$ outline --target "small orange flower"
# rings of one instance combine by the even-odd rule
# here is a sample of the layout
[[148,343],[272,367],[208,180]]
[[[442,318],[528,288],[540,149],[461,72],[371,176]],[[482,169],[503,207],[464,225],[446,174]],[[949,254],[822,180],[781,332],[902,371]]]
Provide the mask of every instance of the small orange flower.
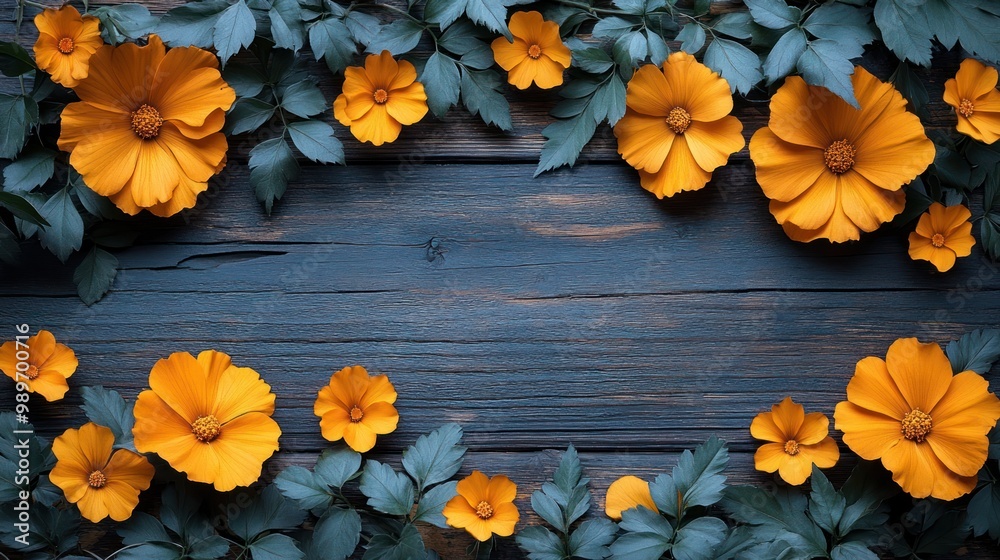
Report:
[[396,61],[389,51],[385,50],[380,53],[367,56],[364,67],[347,67],[344,73],[343,93],[336,98],[334,105],[334,115],[341,124],[350,128],[352,134],[361,142],[370,142],[376,146],[396,141],[404,125],[411,125],[421,120],[428,111],[427,98],[423,85],[417,81],[417,74],[414,65],[405,60]]
[[655,512],[658,509],[650,493],[649,483],[635,476],[629,475],[620,478],[613,482],[607,490],[605,504],[605,512],[607,516],[615,520],[621,520],[623,511],[642,506]]
[[51,332],[42,329],[38,334],[19,344],[13,341],[5,342],[0,349],[0,370],[16,382],[25,383],[28,392],[36,392],[50,402],[62,399],[68,390],[67,379],[73,375],[79,364],[74,352],[65,345],[57,343]]
[[90,58],[104,43],[99,31],[99,20],[91,15],[81,16],[75,7],[67,4],[58,9],[46,9],[35,16],[34,21],[40,34],[33,47],[38,67],[49,73],[53,81],[66,87],[73,88],[88,75]]
[[627,162],[639,171],[642,187],[661,198],[670,197],[682,191],[699,190],[710,180],[713,171],[727,162],[730,155],[741,150],[745,144],[741,122],[730,114],[733,108],[732,95],[727,81],[687,53],[673,52],[661,69],[651,64],[639,68],[628,83],[625,115],[615,126],[614,133],[618,140],[618,151]]
[[989,441],[987,435],[1000,417],[1000,402],[983,377],[970,370],[954,375],[949,360],[938,344],[921,344],[915,337],[896,340],[888,350],[885,360],[875,357],[867,357],[858,362],[855,373],[847,387],[847,400],[839,403],[834,413],[836,428],[844,432],[843,441],[864,460],[880,460],[903,490],[916,498],[934,497],[943,500],[952,500],[972,491],[977,484],[977,474],[988,457]]
[[392,433],[397,427],[399,416],[393,404],[397,398],[397,393],[386,375],[370,376],[363,366],[350,366],[333,374],[328,385],[320,390],[314,405],[314,413],[322,419],[320,423],[323,437],[330,441],[344,440],[350,448],[360,453],[367,452],[375,446],[376,436]]
[[771,411],[758,414],[751,423],[750,429],[752,437],[769,442],[761,446],[755,454],[755,468],[760,471],[771,473],[778,471],[780,477],[789,484],[797,486],[803,484],[811,474],[813,463],[820,468],[831,468],[839,461],[840,454],[837,444],[829,434],[829,419],[820,412],[805,414],[802,405],[793,402],[789,396],[772,407]]
[[933,203],[925,214],[921,215],[915,231],[909,234],[909,254],[911,259],[930,261],[940,273],[950,270],[956,262],[956,258],[969,256],[975,240],[972,234],[971,211],[962,205],[946,207],[939,203]]
[[500,475],[489,478],[483,473],[477,470],[457,483],[457,494],[444,507],[443,514],[449,526],[465,530],[481,543],[489,540],[493,534],[503,537],[512,535],[519,518],[519,512],[513,502],[516,497],[517,486],[506,476]]
[[114,436],[110,429],[89,422],[79,429],[69,429],[53,441],[52,450],[58,461],[49,476],[52,483],[62,489],[68,502],[77,504],[83,517],[95,523],[109,517],[116,521],[123,521],[129,518],[139,501],[140,492],[149,488],[155,469],[144,456],[125,449],[113,450]]
[[984,143],[991,144],[1000,139],[1000,92],[996,88],[998,81],[998,70],[973,59],[964,59],[955,77],[946,81],[944,89],[944,101],[956,110],[958,122],[957,127],[958,131]]
[[532,83],[545,90],[563,84],[563,71],[571,65],[571,50],[562,43],[557,23],[544,20],[542,15],[536,11],[514,13],[511,17],[508,26],[514,40],[509,41],[503,36],[492,41],[495,62],[508,72],[508,82],[521,90],[527,89]]

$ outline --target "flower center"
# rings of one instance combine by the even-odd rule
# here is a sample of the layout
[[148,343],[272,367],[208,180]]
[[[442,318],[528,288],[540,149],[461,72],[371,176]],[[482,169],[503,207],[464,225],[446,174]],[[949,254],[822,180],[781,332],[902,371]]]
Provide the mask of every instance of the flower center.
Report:
[[826,166],[832,171],[837,174],[841,174],[851,169],[855,163],[856,148],[846,139],[842,139],[833,142],[824,152],[824,158]]
[[375,103],[380,104],[380,105],[386,103],[388,98],[388,94],[385,89],[379,88],[374,92],[373,96]]
[[131,113],[131,127],[136,134],[141,138],[146,139],[150,139],[157,136],[164,121],[159,112],[153,107],[147,104],[142,104],[139,108]]
[[959,114],[967,118],[971,117],[974,113],[974,105],[972,101],[968,99],[962,99],[959,105],[958,110]]
[[353,406],[350,411],[350,418],[351,422],[356,423],[361,421],[364,416],[363,410],[357,406]]
[[797,455],[799,452],[799,445],[797,441],[793,440],[788,440],[784,445],[784,449],[785,453],[791,456]]
[[483,500],[476,506],[475,510],[478,517],[484,520],[490,519],[494,514],[494,509],[487,501]]
[[31,363],[23,374],[27,379],[32,380],[38,377],[40,372],[37,366]]
[[541,56],[542,52],[541,48],[538,44],[533,44],[529,46],[527,53],[529,57],[533,59],[537,59]]
[[919,443],[924,441],[927,435],[931,432],[932,424],[932,420],[930,416],[917,408],[905,415],[901,423],[901,432],[905,438]]
[[218,437],[221,431],[221,425],[217,418],[211,415],[199,416],[192,425],[192,432],[199,441],[207,443],[212,441]]
[[107,478],[105,474],[100,470],[95,470],[89,474],[88,479],[88,485],[93,488],[101,488],[105,486],[107,482]]
[[75,48],[75,45],[73,39],[68,37],[64,37],[59,40],[57,47],[60,53],[65,54],[69,54],[73,52]]
[[674,107],[668,114],[665,121],[669,128],[676,134],[683,134],[689,127],[692,120],[690,114],[684,109],[680,107]]
[[936,233],[932,236],[931,241],[932,245],[937,248],[943,247],[945,244],[945,238],[941,233]]

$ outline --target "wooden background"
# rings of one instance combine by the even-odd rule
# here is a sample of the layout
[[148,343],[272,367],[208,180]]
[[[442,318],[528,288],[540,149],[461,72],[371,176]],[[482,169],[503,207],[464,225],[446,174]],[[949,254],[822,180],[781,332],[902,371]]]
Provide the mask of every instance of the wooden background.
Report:
[[[539,521],[530,511],[529,498],[556,466],[559,450],[576,444],[595,493],[598,514],[609,482],[626,473],[650,479],[675,464],[678,454],[716,433],[730,443],[732,481],[761,483],[772,478],[752,469],[751,419],[788,394],[811,410],[832,414],[859,358],[880,355],[899,336],[944,343],[975,327],[995,327],[1000,309],[1000,271],[979,249],[944,275],[906,257],[906,231],[887,229],[845,246],[790,242],[769,214],[745,148],[703,190],[660,202],[640,188],[636,174],[619,159],[610,129],[602,127],[576,166],[531,179],[555,93],[509,91],[515,131],[507,135],[458,110],[404,129],[399,142],[379,148],[359,144],[334,122],[347,151],[348,167],[307,166],[268,218],[250,190],[244,155],[259,138],[235,138],[230,165],[193,212],[170,220],[141,219],[143,233],[134,247],[116,254],[123,265],[111,294],[89,309],[76,297],[70,269],[43,252],[28,253],[21,268],[0,270],[0,338],[9,339],[17,322],[49,330],[75,350],[81,365],[70,386],[101,384],[134,399],[156,360],[177,351],[221,350],[260,372],[278,394],[276,418],[282,427],[281,451],[265,468],[272,475],[290,462],[309,466],[325,446],[311,405],[333,371],[354,363],[388,375],[399,392],[400,429],[380,439],[373,457],[396,455],[419,435],[449,421],[462,424],[470,450],[463,469],[508,474],[517,484],[522,527]],[[33,400],[32,418],[48,437],[83,422],[78,391],[56,405]],[[958,57],[945,54],[931,77],[931,127],[951,128],[955,119],[940,99],[944,80],[955,73]],[[426,538],[445,558],[461,558],[469,536],[428,528]],[[744,123],[746,139],[767,120],[767,104],[738,101],[735,113]],[[330,102],[339,92],[339,84],[318,64],[315,71]],[[511,539],[495,558],[522,558]],[[870,65],[886,79],[880,52],[873,53]],[[11,384],[4,383],[0,393],[11,399]],[[12,23],[6,18],[3,37],[10,38]],[[842,481],[846,466],[833,472]]]

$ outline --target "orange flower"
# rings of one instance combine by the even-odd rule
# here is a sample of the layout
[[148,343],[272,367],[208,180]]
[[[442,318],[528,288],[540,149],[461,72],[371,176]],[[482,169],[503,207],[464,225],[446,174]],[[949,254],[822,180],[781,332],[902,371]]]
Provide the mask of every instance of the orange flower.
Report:
[[511,17],[508,26],[514,40],[509,41],[503,36],[492,41],[495,62],[508,72],[508,82],[521,90],[527,89],[533,82],[544,90],[563,84],[563,71],[569,67],[571,62],[571,50],[562,43],[558,23],[544,20],[542,15],[536,11],[514,13]]
[[660,198],[673,196],[679,192],[702,189],[710,179],[713,171],[726,163],[730,155],[741,150],[745,144],[740,121],[729,114],[734,106],[728,82],[685,52],[673,52],[663,64],[662,71],[654,65],[646,65],[638,69],[628,84],[626,99],[626,115],[615,125],[614,132],[618,140],[618,151],[627,162],[639,171],[642,186]]
[[38,67],[49,73],[53,81],[67,87],[74,88],[82,79],[87,78],[90,58],[104,43],[99,31],[99,20],[91,15],[81,16],[75,7],[67,4],[58,9],[46,9],[35,16],[34,21],[39,33],[33,48]]
[[642,506],[654,512],[658,511],[649,489],[649,483],[635,476],[629,475],[620,478],[613,482],[607,490],[605,504],[605,512],[607,516],[615,520],[621,520],[623,511]]
[[395,61],[388,50],[378,55],[373,54],[366,57],[365,67],[346,67],[342,94],[337,97],[334,104],[334,115],[342,125],[350,127],[351,132],[360,142],[370,142],[376,146],[395,141],[398,137],[404,125],[411,125],[421,120],[428,113],[427,98],[423,85],[418,81],[415,68],[410,62],[403,60]]
[[125,449],[113,450],[114,436],[110,429],[89,422],[79,429],[68,429],[54,440],[52,449],[57,461],[49,476],[52,483],[62,489],[68,502],[77,504],[83,517],[95,523],[109,517],[116,521],[123,521],[129,518],[139,501],[140,492],[149,488],[155,469],[144,456]]
[[0,370],[14,381],[25,385],[28,392],[41,394],[47,401],[56,401],[63,398],[68,389],[67,379],[73,375],[78,366],[78,361],[73,351],[65,345],[57,343],[51,332],[42,329],[38,334],[20,343],[12,341],[5,342],[0,349]]
[[314,413],[321,418],[322,437],[330,441],[344,440],[350,448],[361,453],[369,451],[374,447],[377,436],[392,433],[397,427],[399,416],[393,404],[397,398],[397,393],[386,375],[370,376],[363,366],[350,366],[333,374],[328,385],[320,390],[314,405]]
[[996,68],[986,66],[975,59],[964,59],[955,77],[946,81],[944,89],[944,101],[956,110],[958,122],[957,127],[958,131],[984,143],[991,144],[1000,139],[1000,92],[996,88],[998,81],[998,72]]
[[937,344],[920,344],[916,338],[898,339],[890,346],[885,360],[875,357],[867,357],[857,363],[855,374],[847,386],[847,400],[838,404],[834,415],[836,428],[844,432],[843,441],[864,460],[880,460],[904,491],[917,498],[933,497],[943,500],[952,500],[970,492],[976,485],[978,472],[987,459],[989,444],[987,435],[1000,417],[1000,400],[988,389],[988,382],[975,372],[967,371],[954,375],[949,360]]
[[278,450],[279,426],[273,419],[275,397],[270,388],[253,369],[234,366],[229,355],[213,350],[200,352],[197,358],[186,352],[177,352],[153,365],[149,378],[150,389],[140,392],[134,408],[135,420],[133,432],[136,449],[144,453],[156,453],[177,470],[186,473],[189,480],[211,484],[219,491],[227,491],[239,486],[247,486],[259,480],[263,462]]
[[939,203],[933,203],[925,214],[921,215],[915,231],[909,234],[909,254],[912,260],[929,260],[941,273],[949,270],[954,266],[957,257],[970,256],[975,240],[972,234],[971,211],[962,205],[946,207]]
[[777,471],[782,479],[789,484],[797,486],[803,484],[810,476],[814,464],[820,468],[830,468],[836,464],[840,456],[837,444],[829,434],[829,419],[820,412],[805,414],[803,406],[793,402],[789,396],[772,407],[771,411],[758,414],[751,423],[750,430],[754,438],[770,442],[760,446],[754,456],[756,470],[771,473]]
[[162,40],[151,34],[145,48],[131,43],[116,46],[104,45],[90,58],[90,74],[74,88],[81,101],[69,104],[62,112],[59,148],[70,153],[70,163],[81,175],[86,185],[99,194],[109,197],[124,212],[134,215],[146,209],[159,216],[170,216],[195,204],[197,195],[207,189],[207,180],[225,167],[227,142],[221,131],[227,110],[235,100],[235,93],[221,77],[215,55],[194,47],[175,48],[166,53]]
[[464,529],[480,542],[488,541],[494,534],[503,537],[512,535],[516,524],[519,520],[519,511],[513,503],[516,496],[517,487],[507,476],[499,475],[489,478],[477,469],[457,484],[457,495],[447,502],[443,509],[443,514],[449,526]]
[[756,166],[756,177],[766,196],[771,199],[770,210],[791,240],[807,242],[822,238],[835,242],[860,239],[860,233],[873,231],[903,211],[905,198],[902,188],[926,169],[934,159],[934,145],[926,136],[918,117],[906,111],[906,100],[889,84],[881,82],[862,67],[856,67],[852,80],[855,94],[861,108],[857,110],[824,88],[807,85],[801,77],[788,77],[771,100],[769,125],[758,130],[750,141],[750,155]]

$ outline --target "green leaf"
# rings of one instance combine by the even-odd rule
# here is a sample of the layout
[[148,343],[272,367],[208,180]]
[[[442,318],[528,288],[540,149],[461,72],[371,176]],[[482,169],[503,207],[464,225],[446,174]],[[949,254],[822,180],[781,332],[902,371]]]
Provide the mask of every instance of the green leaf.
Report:
[[426,90],[428,106],[434,114],[440,118],[444,116],[450,108],[458,102],[460,89],[460,75],[458,67],[452,58],[436,51],[428,58],[420,76],[420,80]]
[[272,533],[256,540],[250,544],[249,549],[252,560],[301,560],[305,555],[296,545],[296,541],[287,535]]
[[315,471],[329,487],[342,488],[346,482],[353,478],[359,471],[362,459],[361,455],[347,447],[343,445],[324,451],[315,465]]
[[[268,79],[257,67],[237,62],[232,62],[223,69],[222,74],[224,79],[235,91],[238,98],[248,98],[258,95],[262,90]],[[238,102],[244,99],[238,99]]]
[[267,531],[294,529],[304,521],[307,513],[281,494],[277,486],[269,484],[251,504],[238,515],[229,519],[229,529],[236,535],[246,542],[254,541],[258,536]]
[[357,48],[354,42],[350,31],[344,23],[337,19],[328,18],[316,22],[309,27],[308,36],[311,49],[317,61],[323,59],[332,72],[338,73],[348,66],[357,52]]
[[704,63],[727,80],[732,91],[745,94],[763,78],[760,60],[755,54],[746,47],[731,40],[716,38],[710,44],[705,54]]
[[286,468],[274,478],[274,483],[282,494],[287,498],[296,501],[300,508],[308,510],[328,507],[333,500],[333,496],[318,475],[302,467],[293,465]]
[[153,16],[145,6],[138,4],[132,3],[113,6],[102,6],[92,11],[91,15],[98,17],[102,24],[104,36],[113,44],[119,44],[124,38],[135,39],[145,36],[154,29],[158,21],[157,17]]
[[538,526],[532,526],[518,532],[515,538],[517,543],[526,553],[530,560],[561,560],[570,557],[558,535],[546,528]]
[[602,38],[617,39],[630,32],[641,23],[629,19],[624,19],[619,17],[611,16],[599,20],[594,26],[592,34],[595,38]]
[[839,493],[846,499],[848,504],[839,522],[838,531],[840,535],[847,535],[853,531],[871,531],[883,527],[888,519],[888,507],[883,505],[885,501],[899,492],[899,487],[891,482],[891,478],[882,466],[878,463],[861,461],[854,469]]
[[581,558],[587,560],[602,560],[611,554],[609,546],[615,539],[617,527],[611,520],[600,518],[594,518],[583,521],[571,534],[567,546],[568,555],[574,558]]
[[666,551],[670,549],[673,536],[673,529],[667,520],[657,513],[640,506],[622,512],[622,522],[618,525],[626,532],[610,545],[613,560],[658,560]]
[[772,29],[781,29],[798,24],[801,16],[801,11],[797,8],[788,6],[783,0],[744,0],[755,22],[765,27]]
[[930,100],[928,92],[925,85],[925,81],[910,64],[904,61],[900,61],[891,78],[891,80],[894,86],[912,106],[913,112],[923,119],[928,118],[927,105]]
[[302,154],[311,160],[320,163],[344,163],[344,156],[343,147],[340,141],[334,137],[334,130],[329,124],[316,120],[307,120],[288,123],[288,130],[292,141]]
[[704,29],[700,23],[694,22],[685,25],[675,39],[677,41],[682,41],[681,50],[690,53],[696,53],[704,46],[706,39],[706,34]]
[[[677,465],[672,472],[677,491],[683,496],[681,507],[685,508],[714,505],[722,498],[726,477],[722,473],[730,461],[728,451],[721,440],[713,436],[695,449],[694,453],[684,450]],[[677,518],[683,517],[683,512],[678,512]],[[676,505],[676,499],[672,501]]]
[[600,74],[605,72],[614,66],[614,60],[602,49],[593,47],[586,48],[572,51],[572,58],[575,66],[586,72]]
[[669,47],[660,35],[647,28],[645,35],[649,59],[653,64],[660,65],[669,57],[670,51]]
[[82,243],[84,228],[82,219],[73,202],[68,189],[62,189],[52,196],[42,207],[39,212],[50,225],[38,232],[39,240],[43,248],[47,249],[64,263],[74,251],[79,250]]
[[769,85],[786,76],[794,70],[801,55],[806,51],[807,45],[806,34],[800,29],[792,28],[781,37],[766,57],[763,67],[766,83]]
[[1000,34],[996,33],[1000,25],[1000,8],[994,0],[927,0],[918,8],[926,14],[926,18],[937,37],[946,49],[952,49],[957,42],[968,52],[994,63],[1000,62]]
[[14,159],[21,150],[32,126],[38,119],[38,110],[36,102],[29,97],[6,94],[0,94],[0,159]]
[[854,65],[850,59],[861,55],[861,47],[855,52],[850,52],[837,42],[825,39],[810,42],[806,50],[798,59],[797,68],[807,83],[824,87],[857,109],[861,107],[855,97],[851,77],[854,71]]
[[857,45],[867,45],[875,40],[875,35],[869,24],[868,11],[840,3],[828,3],[820,6],[812,12],[803,25],[804,29],[816,37],[835,41],[847,48],[853,48]]
[[949,342],[946,351],[955,373],[971,370],[981,375],[986,375],[1000,358],[1000,329],[978,329],[965,334],[956,341]]
[[422,26],[410,19],[398,19],[380,28],[378,33],[369,43],[366,50],[371,53],[379,53],[384,50],[388,50],[392,55],[397,56],[409,52],[415,48],[419,42],[424,30]]
[[80,389],[83,401],[81,407],[88,419],[96,424],[109,428],[115,436],[115,446],[121,448],[134,449],[132,430],[134,423],[133,407],[127,403],[117,391],[106,389],[101,386],[85,386]]
[[228,59],[245,47],[249,47],[254,38],[256,29],[256,21],[252,12],[244,0],[239,0],[227,8],[220,14],[213,33],[213,43],[224,66]]
[[494,57],[492,49],[484,44],[482,44],[462,55],[460,59],[461,64],[474,69],[485,70],[491,68],[494,64]]
[[51,178],[54,173],[55,152],[44,148],[31,148],[21,153],[17,160],[13,161],[3,170],[4,182],[4,190],[17,193],[28,192],[44,184]]
[[427,0],[424,7],[424,19],[429,22],[438,24],[442,30],[448,28],[464,14],[467,2],[464,0]]
[[451,423],[444,425],[428,434],[419,437],[415,443],[404,451],[402,458],[402,464],[404,468],[416,482],[418,493],[433,485],[451,478],[462,466],[466,448],[459,445],[464,434],[459,424]]
[[119,525],[116,531],[118,535],[123,538],[123,544],[128,545],[132,545],[150,542],[161,542],[166,543],[171,541],[162,523],[151,515],[143,512],[134,512],[130,518],[124,523]]
[[249,166],[251,170],[250,177],[250,182],[255,192],[257,199],[263,203],[269,215],[275,200],[281,198],[287,187],[288,182],[298,177],[299,167],[291,150],[283,138],[279,137],[262,142],[250,150]]
[[750,39],[752,35],[750,29],[753,20],[751,14],[745,11],[725,13],[712,21],[711,27],[713,32],[725,35],[739,39]]
[[420,497],[414,517],[414,521],[423,521],[441,528],[449,528],[442,513],[444,507],[447,502],[456,495],[457,481],[448,481],[435,486]]
[[614,44],[612,48],[612,55],[615,61],[621,66],[627,68],[633,68],[637,63],[648,55],[648,47],[645,35],[639,31],[632,31],[621,36]]
[[301,8],[297,0],[271,0],[272,7],[268,14],[270,21],[270,29],[276,47],[291,50],[296,53],[303,47],[305,38],[305,30],[303,25]]
[[477,35],[477,28],[470,22],[466,20],[462,20],[448,27],[440,37],[438,41],[438,45],[449,51],[458,55],[462,55],[482,46],[488,46]]
[[1000,486],[994,481],[982,487],[972,498],[967,505],[968,518],[974,535],[978,537],[988,533],[991,539],[1000,541]]
[[462,67],[461,72],[461,97],[464,104],[471,114],[480,116],[485,123],[494,125],[505,131],[513,130],[509,104],[503,95],[498,91],[501,86],[500,76],[493,70],[478,71]]
[[733,520],[750,525],[762,540],[783,541],[792,546],[797,552],[797,557],[815,558],[827,556],[827,539],[822,530],[806,515],[807,499],[793,490],[781,489],[774,491],[768,491],[758,487],[746,486],[733,486],[726,489],[722,505]]
[[404,516],[410,513],[415,498],[415,491],[412,481],[404,475],[396,472],[389,466],[373,460],[368,460],[360,480],[360,490],[368,499],[368,505],[381,512],[391,515]]
[[934,34],[930,27],[925,14],[916,7],[921,3],[911,0],[877,0],[874,10],[874,18],[877,26],[881,32],[884,43],[900,58],[922,66],[930,66],[931,58],[931,40]]
[[214,31],[222,13],[230,6],[226,0],[202,0],[195,2],[191,2],[169,10],[160,20],[156,27],[155,31],[166,44],[173,46],[185,46],[190,45],[202,48],[208,48],[214,46]]
[[831,560],[878,560],[879,556],[868,548],[865,544],[857,541],[849,541],[838,544],[830,552],[830,556]]
[[985,211],[980,230],[984,248],[988,255],[995,260],[1000,260],[1000,167],[997,167],[986,182],[983,206]]
[[845,512],[847,505],[846,499],[840,495],[819,468],[814,463],[812,467],[811,483],[812,489],[809,504],[809,515],[817,525],[830,534],[837,534],[841,519]]
[[16,77],[28,73],[36,68],[35,64],[29,53],[21,46],[15,42],[10,42],[0,41],[0,72],[9,77]]
[[310,544],[310,557],[325,560],[344,560],[352,556],[358,545],[362,528],[361,519],[356,510],[334,507],[327,511],[316,523]]
[[0,261],[10,265],[16,264],[19,260],[21,253],[19,241],[16,235],[4,224],[0,223]]
[[563,512],[559,505],[553,497],[542,491],[534,491],[531,496],[531,505],[536,514],[560,532],[565,533],[568,531],[568,525],[564,518]]
[[356,10],[349,13],[344,19],[344,23],[350,31],[353,38],[358,42],[364,45],[368,45],[378,33],[381,22],[375,17]]
[[229,134],[234,135],[257,130],[271,118],[274,112],[275,106],[269,103],[253,97],[245,97],[237,100],[228,113],[225,124],[225,128]]
[[541,133],[547,138],[542,150],[539,163],[534,172],[535,177],[544,172],[566,165],[573,166],[576,162],[581,151],[593,136],[596,130],[597,123],[590,104],[577,116],[568,119],[558,120],[548,125]]
[[364,555],[362,560],[406,560],[423,559],[427,555],[421,535],[412,524],[406,524],[397,536],[384,533],[377,534],[373,536]]
[[494,32],[503,34],[509,38],[511,37],[506,23],[507,19],[507,6],[523,2],[520,0],[465,0],[466,4],[465,11],[467,16],[474,22],[484,26]]
[[725,522],[715,517],[698,517],[681,526],[677,529],[671,553],[675,560],[715,560],[714,548],[726,538],[728,528]]

